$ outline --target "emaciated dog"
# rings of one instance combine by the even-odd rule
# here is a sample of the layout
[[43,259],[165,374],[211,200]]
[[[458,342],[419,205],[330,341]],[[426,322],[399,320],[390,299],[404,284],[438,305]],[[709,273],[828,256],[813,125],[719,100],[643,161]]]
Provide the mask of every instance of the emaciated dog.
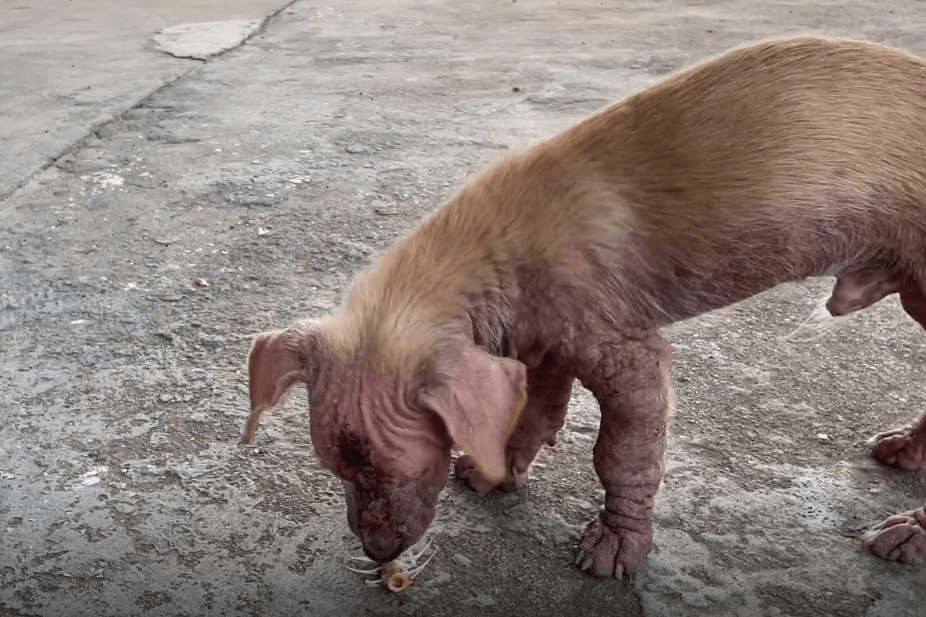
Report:
[[[576,563],[598,576],[620,576],[638,569],[652,544],[651,507],[663,474],[663,441],[668,419],[672,350],[659,334],[659,326],[734,303],[787,281],[828,274],[838,277],[827,307],[832,315],[847,315],[897,292],[907,313],[926,328],[926,62],[913,55],[868,42],[803,37],[771,40],[740,48],[680,72],[611,105],[572,127],[525,150],[510,153],[476,177],[358,277],[338,312],[257,336],[249,356],[251,414],[243,441],[250,442],[260,419],[296,381],[308,385],[310,434],[317,457],[345,486],[349,525],[372,560],[389,562],[420,538],[434,516],[438,495],[447,482],[454,444],[466,451],[455,463],[456,473],[479,492],[522,486],[539,447],[557,440],[575,378],[596,396],[602,419],[592,460],[606,493],[603,511],[584,529]],[[888,519],[863,538],[878,556],[908,562],[926,561],[926,514],[923,509]],[[926,457],[926,414],[905,427],[880,436],[873,452],[881,461],[905,469],[917,469]]]

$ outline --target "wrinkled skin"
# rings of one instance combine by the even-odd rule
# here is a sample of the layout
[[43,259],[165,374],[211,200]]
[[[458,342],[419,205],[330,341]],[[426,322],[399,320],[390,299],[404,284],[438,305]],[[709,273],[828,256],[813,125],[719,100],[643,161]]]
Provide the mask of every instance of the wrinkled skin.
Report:
[[916,471],[921,468],[926,457],[926,413],[918,419],[903,427],[884,432],[874,438],[873,456],[885,464],[907,471]]
[[[437,415],[423,408],[410,409],[404,397],[390,396],[392,392],[401,391],[405,385],[376,375],[359,381],[368,384],[357,392],[340,392],[344,385],[358,383],[339,374],[338,362],[323,373],[325,386],[316,387],[310,394],[312,442],[322,464],[340,479],[345,489],[348,523],[369,558],[384,563],[394,559],[420,539],[433,519],[438,498],[448,479],[452,444]],[[375,413],[398,418],[418,418],[415,425],[403,426],[400,421],[378,427],[371,426],[366,419],[350,411],[369,408]],[[324,421],[325,413],[341,415],[342,421],[334,423]]]
[[477,463],[473,456],[465,454],[457,458],[455,465],[455,474],[474,490],[484,495],[497,487],[506,492],[524,487],[528,481],[528,468],[543,445],[552,446],[556,444],[558,432],[563,428],[574,377],[547,357],[542,365],[527,371],[528,400],[515,429],[505,445],[506,477],[497,484],[488,479],[479,471]]
[[396,559],[402,552],[420,539],[433,519],[438,498],[448,479],[449,450],[443,462],[422,471],[421,476],[400,480],[393,478],[377,480],[376,473],[368,470],[354,476],[353,482],[341,478],[345,491],[349,527],[360,540],[365,553],[370,559],[383,563]]
[[[862,535],[862,541],[872,552],[883,559],[899,561],[908,564],[917,564],[926,563],[926,509],[919,509],[890,517]],[[903,427],[885,432],[874,438],[873,456],[884,463],[906,471],[918,471],[926,460],[926,414],[922,414],[918,419]]]
[[[594,453],[595,468],[606,490],[605,509],[584,530],[575,560],[581,568],[601,577],[620,577],[638,570],[652,545],[652,505],[662,477],[662,451],[669,410],[672,352],[653,327],[618,329],[607,339],[587,348],[581,339],[555,349],[540,344],[556,320],[543,313],[560,310],[565,300],[594,292],[535,267],[517,270],[518,286],[544,302],[545,309],[526,313],[512,332],[513,343],[532,352],[523,352],[527,400],[514,428],[504,440],[504,474],[492,477],[480,469],[478,457],[468,453],[456,459],[456,474],[479,493],[525,487],[530,465],[542,445],[553,445],[563,425],[573,382],[578,377],[593,393],[601,405],[602,422]],[[317,385],[309,388],[312,441],[322,463],[344,483],[349,526],[360,540],[367,556],[378,562],[391,561],[421,538],[434,516],[439,494],[446,484],[454,440],[448,432],[448,422],[435,407],[441,401],[417,396],[424,387],[412,376],[372,374],[331,357],[305,329],[260,334],[250,355],[252,406],[261,410],[263,400],[278,402],[281,381],[284,388],[295,380]],[[916,282],[891,269],[868,269],[841,273],[827,306],[835,314],[847,314],[866,307],[891,293],[900,293],[905,310],[926,327],[926,299]],[[880,557],[911,563],[926,562],[926,518],[921,510],[891,517],[865,535],[862,542]],[[926,459],[926,415],[907,426],[879,435],[872,453],[886,464],[916,471]],[[507,381],[497,383],[501,396],[492,401],[492,389],[478,388],[478,396],[488,400],[491,413],[506,407]],[[485,352],[477,351],[467,357],[475,363],[488,361]],[[312,357],[315,373],[305,374],[306,352]],[[594,325],[594,310],[584,317]]]
[[369,558],[379,562],[390,562],[421,538],[434,516],[438,497],[448,480],[452,446],[456,442],[470,444],[470,450],[480,457],[485,474],[501,476],[501,458],[494,465],[492,453],[485,454],[487,448],[500,451],[525,400],[525,371],[519,362],[496,358],[472,346],[458,355],[456,366],[444,371],[388,373],[372,370],[358,359],[338,356],[327,344],[317,324],[304,322],[285,330],[261,333],[255,339],[248,360],[252,411],[242,442],[251,442],[261,415],[279,404],[291,384],[305,382],[309,390],[311,442],[321,463],[342,481],[345,491],[348,523]]
[[890,517],[863,535],[861,540],[874,554],[883,559],[914,565],[926,562],[926,508],[919,509]]

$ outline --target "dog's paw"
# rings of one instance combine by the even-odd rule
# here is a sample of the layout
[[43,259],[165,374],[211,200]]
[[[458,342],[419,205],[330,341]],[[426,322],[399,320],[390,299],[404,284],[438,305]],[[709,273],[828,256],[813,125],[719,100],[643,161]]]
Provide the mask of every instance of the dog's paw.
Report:
[[652,532],[642,533],[622,528],[612,529],[599,516],[587,526],[580,541],[576,562],[580,569],[586,570],[595,576],[620,578],[624,575],[633,573],[641,566],[652,545]]
[[512,474],[509,470],[508,476],[500,482],[493,482],[485,478],[478,469],[475,460],[469,455],[465,454],[457,458],[455,464],[455,475],[462,480],[469,488],[482,495],[486,494],[497,488],[505,492],[513,491],[521,488],[527,484],[528,478],[528,472]]
[[861,538],[863,544],[879,557],[886,560],[898,561],[907,564],[917,564],[926,562],[926,509],[920,509],[893,516],[867,532]]
[[912,471],[918,470],[926,459],[926,424],[923,417],[916,421],[903,427],[882,433],[871,440],[873,447],[872,453],[875,458],[886,464],[903,470]]
[[484,476],[478,469],[475,459],[468,454],[464,454],[456,459],[454,467],[456,477],[460,478],[469,488],[482,495],[487,494],[493,490],[499,483],[488,480]]

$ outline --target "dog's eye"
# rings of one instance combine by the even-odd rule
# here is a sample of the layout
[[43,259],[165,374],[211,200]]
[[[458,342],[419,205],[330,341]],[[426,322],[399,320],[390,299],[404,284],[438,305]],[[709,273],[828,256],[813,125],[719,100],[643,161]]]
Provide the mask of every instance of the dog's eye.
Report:
[[356,478],[359,472],[357,468],[343,462],[338,464],[337,471],[337,475],[342,479],[348,482],[353,482]]
[[355,434],[347,431],[341,433],[338,442],[338,474],[346,480],[351,481],[356,477],[360,470],[369,465],[366,443]]

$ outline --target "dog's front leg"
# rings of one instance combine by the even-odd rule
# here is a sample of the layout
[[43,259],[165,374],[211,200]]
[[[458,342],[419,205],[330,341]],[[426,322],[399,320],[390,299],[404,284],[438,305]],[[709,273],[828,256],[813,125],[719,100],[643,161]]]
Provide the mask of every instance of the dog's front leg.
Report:
[[597,366],[583,383],[596,397],[601,407],[601,425],[594,451],[594,466],[605,490],[605,506],[598,518],[588,525],[580,541],[577,562],[581,568],[601,577],[619,577],[638,569],[652,545],[652,506],[663,474],[663,444],[669,412],[669,396],[672,353],[669,345],[654,331],[650,336],[603,348]]

